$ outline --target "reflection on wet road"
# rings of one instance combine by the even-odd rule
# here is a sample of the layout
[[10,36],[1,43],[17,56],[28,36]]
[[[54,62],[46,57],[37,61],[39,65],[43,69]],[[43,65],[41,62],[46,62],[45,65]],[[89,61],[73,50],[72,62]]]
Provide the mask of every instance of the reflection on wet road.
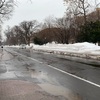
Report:
[[[85,78],[86,75],[84,74],[92,75],[95,81],[96,80],[91,70],[96,73],[97,73],[97,78],[99,78],[98,73],[99,75],[99,71],[93,70],[94,69],[93,67],[83,64],[65,60],[58,57],[58,58],[53,55],[45,54],[34,52],[29,52],[23,50],[22,52],[24,53],[26,52],[26,55],[29,56],[36,58],[43,63],[40,63],[34,60],[32,60],[28,58],[25,56],[20,55],[14,51],[10,49],[7,48],[7,49],[0,52],[0,79],[14,79],[28,81],[32,82],[37,84],[47,92],[54,95],[58,96],[62,96],[65,97],[60,100],[99,100],[100,96],[99,94],[100,92],[100,88],[94,86],[81,80],[80,80],[68,75],[61,72],[48,67],[48,65],[51,65],[64,70],[68,72],[75,73],[73,74],[79,75],[83,74]],[[21,50],[17,52],[20,52],[21,54]],[[90,79],[92,78],[90,77],[89,77]],[[73,67],[72,65],[73,63]],[[65,98],[67,99],[64,99]]]

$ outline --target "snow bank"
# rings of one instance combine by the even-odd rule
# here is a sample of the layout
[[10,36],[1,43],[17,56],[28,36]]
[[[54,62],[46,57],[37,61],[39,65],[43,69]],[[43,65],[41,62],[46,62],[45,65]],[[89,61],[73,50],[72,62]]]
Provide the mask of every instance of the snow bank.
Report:
[[[94,44],[86,42],[82,43],[68,44],[58,44],[54,42],[50,43],[49,43],[42,45],[36,45],[32,43],[31,42],[30,46],[26,46],[26,48],[31,49],[32,49],[45,52],[52,53],[60,54],[65,55],[71,56],[82,57],[95,59],[100,60],[100,46],[98,46]],[[19,48],[19,46],[10,46],[13,47]]]
[[84,43],[80,43],[70,44],[60,44],[48,43],[45,45],[41,45],[43,46],[39,45],[32,44],[30,45],[31,47],[32,45],[33,49],[47,50],[51,50],[60,51],[64,51],[67,52],[65,51],[73,52],[77,52],[75,53],[79,52],[81,53],[93,51],[97,50],[95,51],[100,50],[100,47],[94,44],[85,42]]
[[43,51],[51,53],[55,53],[60,54],[72,56],[83,57],[96,59],[100,60],[100,46],[98,46],[94,44],[86,42],[82,43],[68,44],[57,44],[53,42],[54,43],[48,43],[44,45],[39,46],[41,45],[39,45],[31,44],[32,49],[36,50]]

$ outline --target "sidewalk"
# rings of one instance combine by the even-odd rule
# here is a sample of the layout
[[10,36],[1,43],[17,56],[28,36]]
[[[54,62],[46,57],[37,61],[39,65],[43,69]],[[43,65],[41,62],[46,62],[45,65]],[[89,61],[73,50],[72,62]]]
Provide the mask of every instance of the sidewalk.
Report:
[[36,84],[25,81],[17,80],[0,80],[0,100],[67,100],[60,96],[54,96],[45,92],[37,85]]

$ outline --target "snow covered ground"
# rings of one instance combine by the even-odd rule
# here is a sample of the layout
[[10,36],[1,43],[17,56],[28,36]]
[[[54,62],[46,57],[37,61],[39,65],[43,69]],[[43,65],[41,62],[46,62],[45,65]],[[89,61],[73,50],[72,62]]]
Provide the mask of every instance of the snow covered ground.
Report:
[[[30,44],[30,47],[27,46],[27,48],[30,48],[35,50],[42,51],[50,53],[54,53],[59,54],[71,56],[80,57],[90,58],[98,60],[100,60],[100,46],[98,46],[94,44],[86,42],[82,43],[68,44],[57,44],[54,42],[50,43],[48,43],[44,45],[40,45]],[[17,45],[16,47],[18,47]]]

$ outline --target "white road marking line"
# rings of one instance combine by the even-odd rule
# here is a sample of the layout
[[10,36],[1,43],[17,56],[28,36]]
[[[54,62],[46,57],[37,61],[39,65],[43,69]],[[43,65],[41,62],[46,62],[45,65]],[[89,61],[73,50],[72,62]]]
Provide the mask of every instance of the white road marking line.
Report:
[[62,70],[54,67],[50,65],[48,65],[49,67],[61,72],[73,77],[83,81],[93,85],[100,88],[100,85],[90,81],[85,79],[72,74]]
[[[85,79],[72,74],[62,70],[54,67],[50,65],[47,65],[47,66],[56,70],[63,73],[73,77],[77,79],[81,80],[90,84],[100,88],[100,85],[90,81]],[[44,63],[36,59],[29,57],[26,56],[22,54],[15,52],[20,55],[28,58],[39,63]]]

